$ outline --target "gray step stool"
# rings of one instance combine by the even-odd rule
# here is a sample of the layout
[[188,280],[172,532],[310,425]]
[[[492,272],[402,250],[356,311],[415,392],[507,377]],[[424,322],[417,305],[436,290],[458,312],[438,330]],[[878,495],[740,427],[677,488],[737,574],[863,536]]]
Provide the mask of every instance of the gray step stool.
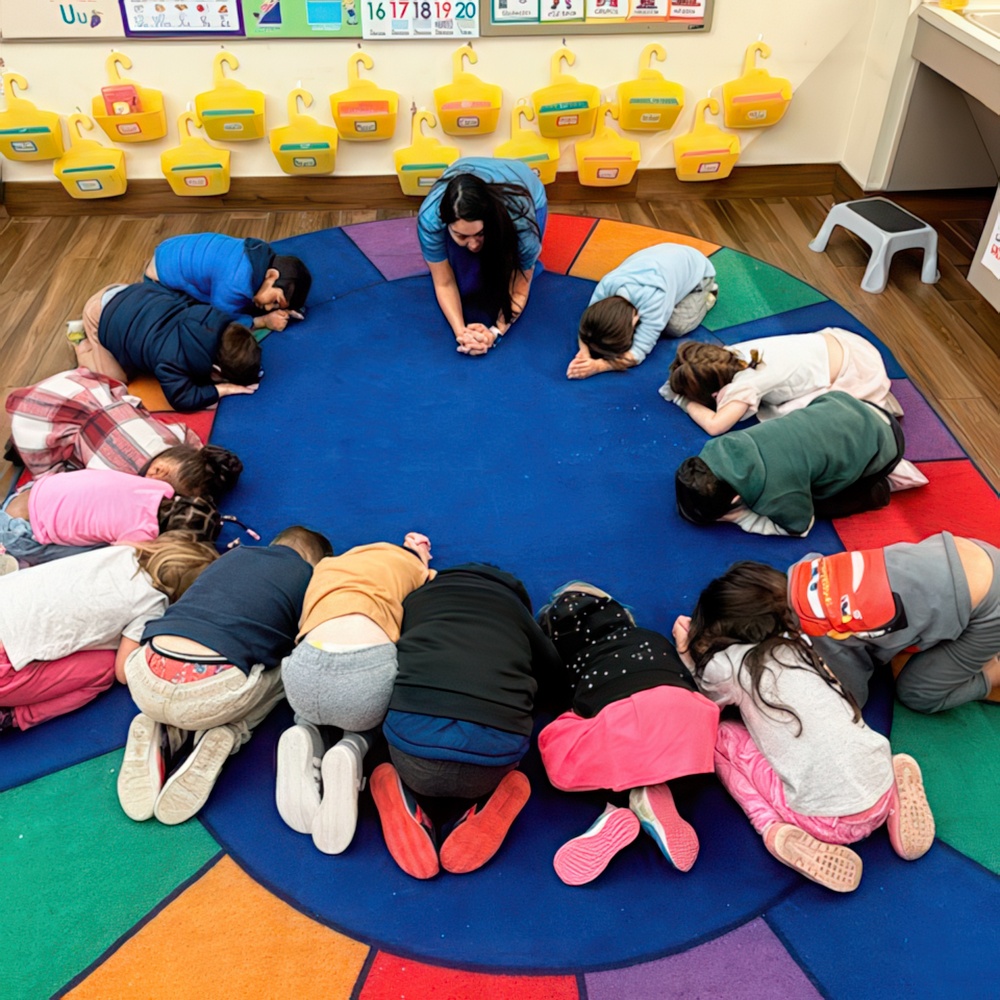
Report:
[[940,277],[937,265],[937,233],[930,225],[885,198],[874,197],[837,204],[831,209],[815,239],[809,245],[809,249],[820,253],[824,251],[834,228],[839,225],[856,235],[871,247],[872,254],[860,287],[867,292],[880,293],[886,286],[892,257],[898,250],[921,247],[924,251],[921,279],[923,283],[936,283]]

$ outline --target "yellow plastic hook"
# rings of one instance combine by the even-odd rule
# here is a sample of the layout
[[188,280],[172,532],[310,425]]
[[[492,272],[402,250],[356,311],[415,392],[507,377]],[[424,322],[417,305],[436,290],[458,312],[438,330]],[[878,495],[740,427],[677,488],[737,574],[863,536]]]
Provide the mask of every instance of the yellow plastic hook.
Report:
[[213,82],[216,87],[222,86],[228,82],[222,67],[227,66],[232,70],[238,69],[239,63],[238,58],[226,49],[217,53],[213,61]]
[[765,43],[761,41],[757,41],[748,46],[745,56],[743,73],[747,74],[753,71],[756,67],[756,55],[758,54],[766,59],[770,57],[771,53],[770,47]]
[[108,77],[111,83],[120,83],[127,82],[125,77],[122,75],[120,67],[122,67],[126,70],[132,68],[132,62],[130,58],[123,53],[116,51],[112,51],[106,60],[105,64]]
[[372,69],[374,64],[372,58],[365,52],[359,51],[351,54],[348,61],[347,74],[349,87],[361,82],[358,67],[362,65],[368,70]]

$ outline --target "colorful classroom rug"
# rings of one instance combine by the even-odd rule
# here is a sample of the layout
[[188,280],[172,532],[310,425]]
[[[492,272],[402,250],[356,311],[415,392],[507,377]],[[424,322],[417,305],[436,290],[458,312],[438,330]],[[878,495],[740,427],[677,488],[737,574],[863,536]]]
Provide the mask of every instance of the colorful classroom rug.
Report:
[[[525,762],[533,795],[498,855],[479,872],[418,882],[401,873],[386,852],[370,796],[362,793],[357,838],[343,856],[327,857],[281,823],[273,803],[275,745],[291,714],[279,708],[227,767],[200,818],[176,828],[128,821],[117,806],[115,780],[132,705],[122,688],[45,727],[0,738],[0,871],[4,997],[141,997],[504,998],[528,1000],[711,998],[981,997],[996,994],[1000,706],[975,705],[927,719],[892,706],[889,678],[880,677],[865,712],[870,722],[922,761],[940,838],[926,857],[908,865],[893,854],[883,829],[857,847],[866,867],[859,891],[842,897],[805,881],[770,857],[738,808],[710,776],[672,783],[680,810],[697,828],[702,850],[693,871],[681,875],[643,835],[588,886],[565,887],[551,868],[556,848],[588,827],[604,806],[600,795],[568,795],[549,787],[534,751]],[[306,259],[316,276],[306,320],[266,339],[263,384],[255,396],[226,399],[211,434],[243,457],[247,472],[226,505],[268,539],[288,523],[305,522],[327,533],[337,549],[423,530],[431,537],[438,567],[474,559],[496,563],[523,578],[537,607],[567,579],[589,579],[631,605],[640,624],[666,631],[710,579],[738,558],[757,558],[783,568],[807,552],[886,543],[946,529],[1000,541],[997,497],[888,352],[881,348],[905,412],[908,453],[932,482],[877,513],[816,527],[808,539],[760,538],[727,526],[698,529],[679,520],[673,501],[673,470],[705,440],[691,420],[657,395],[675,348],[663,342],[638,370],[572,382],[565,379],[579,318],[597,278],[638,248],[660,241],[692,242],[714,257],[721,298],[696,336],[721,342],[842,325],[875,340],[849,313],[797,279],[746,255],[684,236],[609,221],[553,216],[529,307],[503,344],[481,359],[458,355],[435,303],[410,218],[298,236],[281,245]]]

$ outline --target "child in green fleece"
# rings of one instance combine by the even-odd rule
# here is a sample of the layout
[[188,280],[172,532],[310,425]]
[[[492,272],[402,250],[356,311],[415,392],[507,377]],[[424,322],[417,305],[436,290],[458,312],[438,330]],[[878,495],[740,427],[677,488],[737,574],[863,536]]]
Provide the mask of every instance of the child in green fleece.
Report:
[[[837,390],[816,398],[806,408],[746,429],[707,441],[699,456],[686,459],[677,470],[675,481],[678,511],[695,525],[727,520],[752,533],[806,536],[817,517],[840,517],[888,505],[890,489],[925,483],[926,479],[908,463],[903,463],[904,439],[895,417]],[[903,466],[906,472],[890,485],[890,476]]]

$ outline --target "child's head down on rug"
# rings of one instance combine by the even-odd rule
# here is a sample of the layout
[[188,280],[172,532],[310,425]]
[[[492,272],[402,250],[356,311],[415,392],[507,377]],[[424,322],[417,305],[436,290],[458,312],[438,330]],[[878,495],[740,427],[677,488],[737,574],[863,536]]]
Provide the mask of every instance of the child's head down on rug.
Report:
[[216,500],[223,494],[235,486],[243,470],[243,464],[236,454],[220,446],[212,445],[196,448],[190,445],[177,445],[166,449],[150,459],[140,471],[140,475],[170,483],[176,494],[191,497],[206,496]]

